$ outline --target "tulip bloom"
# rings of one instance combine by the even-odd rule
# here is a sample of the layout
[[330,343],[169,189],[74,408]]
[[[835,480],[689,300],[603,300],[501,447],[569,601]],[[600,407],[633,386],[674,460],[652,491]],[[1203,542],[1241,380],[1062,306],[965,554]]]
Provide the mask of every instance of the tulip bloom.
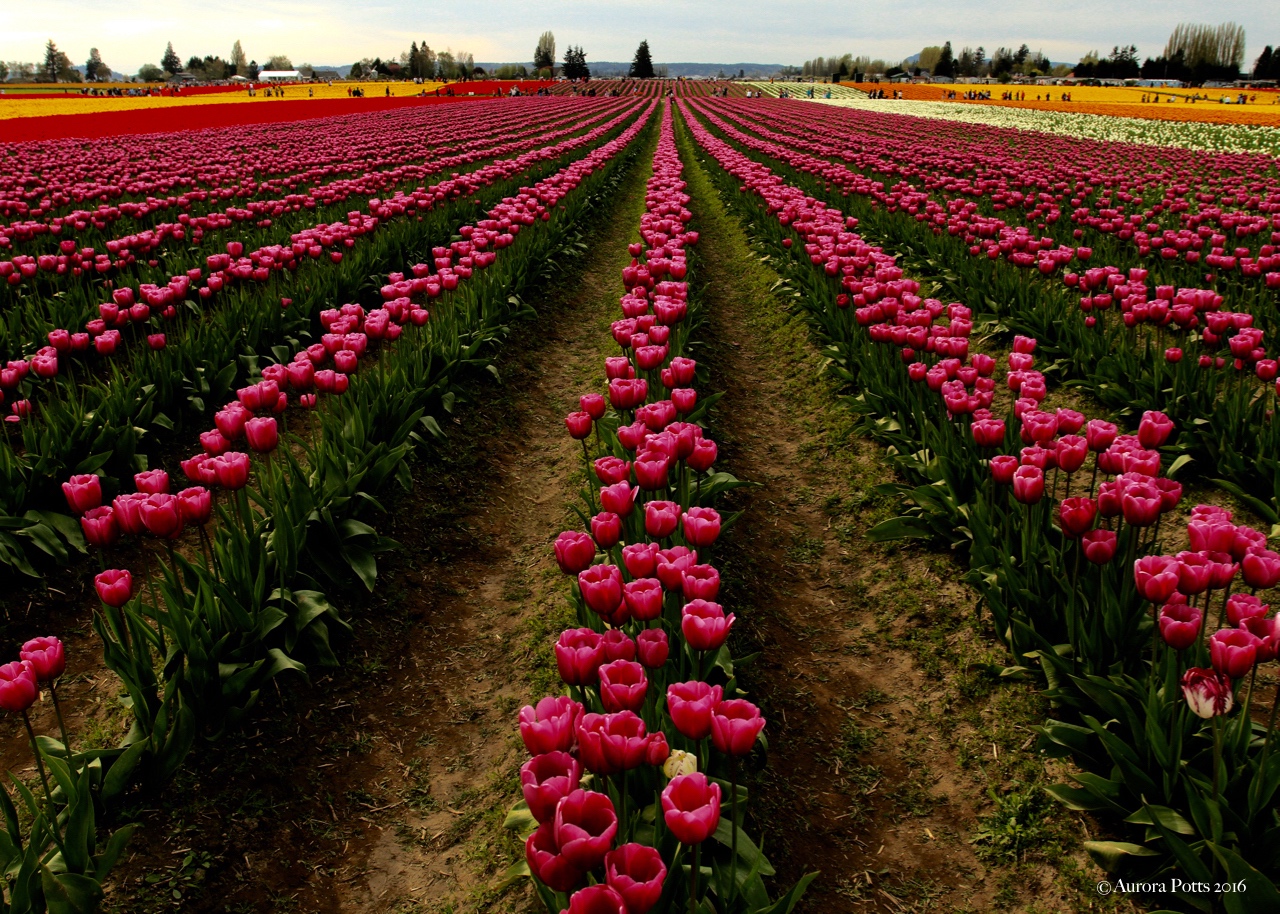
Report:
[[120,608],[128,602],[132,595],[132,578],[129,570],[114,569],[101,572],[94,579],[95,588],[102,602],[111,607]]
[[1240,561],[1240,566],[1245,582],[1251,587],[1259,589],[1270,589],[1280,582],[1280,554],[1264,549],[1245,554]]
[[223,488],[234,491],[243,488],[247,482],[250,463],[248,455],[241,452],[228,452],[214,459],[213,463],[216,473],[217,484]]
[[611,456],[607,456],[596,459],[593,463],[593,469],[600,482],[605,485],[612,485],[629,480],[631,466],[630,462]]
[[684,606],[682,612],[681,629],[686,641],[693,650],[709,651],[718,650],[723,644],[735,619],[733,614],[726,615],[719,604],[703,600],[694,600]]
[[639,712],[643,706],[647,692],[648,681],[643,668],[639,663],[621,659],[599,666],[600,692],[603,705],[608,714],[623,711]]
[[637,653],[641,664],[649,669],[659,669],[665,665],[669,657],[670,648],[667,634],[660,628],[642,630],[636,637]]
[[600,501],[603,509],[623,517],[629,516],[634,508],[636,498],[640,490],[631,486],[628,482],[622,481],[615,484],[603,487],[600,491]]
[[566,574],[576,575],[590,567],[596,555],[596,543],[587,535],[579,531],[563,531],[555,540],[554,551],[557,562],[562,572]]
[[668,484],[668,473],[671,459],[668,455],[655,451],[646,451],[638,455],[632,465],[639,487],[646,491],[653,491],[661,488],[665,488]]
[[38,682],[49,682],[55,680],[65,672],[65,650],[62,642],[56,637],[43,636],[30,640],[23,644],[19,654],[21,660],[30,664]]
[[250,448],[259,453],[268,453],[275,450],[279,443],[279,436],[277,422],[274,417],[259,417],[247,420],[245,426],[245,435]]
[[658,851],[653,847],[633,843],[623,845],[609,853],[605,859],[606,884],[622,897],[627,914],[647,914],[660,900],[667,870]]
[[1059,505],[1059,521],[1063,534],[1069,538],[1074,539],[1078,538],[1091,529],[1094,523],[1097,513],[1097,504],[1092,499],[1085,497],[1072,497],[1063,500]]
[[579,758],[588,769],[597,775],[608,776],[638,767],[645,763],[650,741],[643,720],[630,710],[605,714],[585,714],[578,723],[576,731]]
[[1201,718],[1207,719],[1228,713],[1233,705],[1233,698],[1231,682],[1227,677],[1216,671],[1200,668],[1190,668],[1181,677],[1181,686],[1184,697],[1192,711]]
[[152,494],[139,504],[139,510],[144,524],[148,533],[159,538],[172,539],[181,534],[183,527],[183,520],[179,500],[176,496],[165,494]]
[[1161,609],[1159,619],[1159,628],[1162,639],[1174,650],[1184,650],[1196,642],[1202,622],[1202,611],[1183,603],[1167,603]]
[[18,661],[0,665],[0,709],[15,713],[24,713],[35,701],[39,691],[36,677],[32,664],[26,661]]
[[606,411],[607,404],[603,395],[599,394],[587,394],[581,396],[579,403],[580,409],[588,414],[592,420],[597,421],[603,417]]
[[667,691],[667,710],[676,729],[687,738],[693,740],[704,739],[712,733],[712,712],[721,702],[723,691],[720,686],[711,686],[705,682],[695,681],[670,684]]
[[1043,496],[1045,487],[1043,470],[1034,466],[1020,466],[1013,474],[1012,483],[1014,496],[1017,501],[1028,505],[1038,503]]
[[556,806],[560,800],[579,788],[583,769],[581,763],[566,751],[556,751],[535,756],[522,766],[520,774],[522,792],[531,813],[540,824],[553,820]]
[[719,513],[714,509],[703,507],[693,507],[684,513],[682,520],[684,538],[689,545],[698,548],[710,546],[719,536],[721,529],[721,518]]
[[80,522],[87,544],[102,547],[113,544],[118,540],[120,532],[114,509],[108,506],[91,508],[81,516]]
[[687,845],[698,845],[714,833],[720,821],[721,792],[718,785],[708,781],[705,775],[699,772],[673,778],[661,794],[661,802],[665,824],[678,841]]
[[737,699],[720,702],[713,711],[711,718],[711,731],[712,741],[717,750],[725,754],[737,757],[749,754],[765,724],[765,720],[761,715],[757,706],[746,700]]
[[658,552],[656,571],[659,579],[666,590],[671,591],[683,591],[683,574],[690,568],[697,563],[697,553],[685,547],[678,546]]
[[1238,679],[1248,674],[1255,664],[1257,651],[1257,638],[1247,630],[1239,629],[1220,629],[1211,636],[1209,641],[1211,664],[1218,673],[1233,679]]
[[569,898],[569,907],[561,914],[630,914],[622,895],[608,884],[599,884],[582,888]]
[[155,469],[135,474],[134,480],[137,491],[149,494],[169,494],[169,476],[163,469]]
[[543,697],[536,706],[524,706],[519,713],[519,728],[521,737],[530,753],[534,755],[569,751],[574,743],[577,724],[583,713],[583,706],[567,696]]
[[1153,603],[1165,603],[1178,588],[1179,582],[1179,560],[1169,556],[1150,555],[1136,560],[1134,567],[1135,583],[1138,593],[1146,600]]
[[660,549],[660,545],[656,543],[635,543],[624,547],[622,551],[624,563],[629,574],[634,578],[642,578],[651,577],[656,570]]
[[554,821],[549,821],[542,824],[526,841],[526,858],[531,874],[554,891],[567,892],[580,883],[584,875],[584,871],[563,856],[554,836]]
[[623,601],[623,584],[621,571],[616,565],[592,565],[578,574],[578,584],[583,599],[587,606],[599,615],[608,616],[614,613]]
[[1081,539],[1081,544],[1086,559],[1096,565],[1104,565],[1111,561],[1114,557],[1117,545],[1117,534],[1113,531],[1102,529],[1095,529],[1084,534]]
[[62,483],[62,488],[70,511],[74,514],[80,515],[92,509],[99,507],[102,503],[101,483],[98,476],[90,474],[72,476],[67,482]]
[[598,668],[605,660],[604,648],[600,634],[588,628],[578,628],[563,631],[555,645],[554,649],[558,670],[562,679],[566,684],[581,686],[595,684],[598,680]]
[[1000,455],[990,459],[990,467],[993,479],[998,485],[1008,485],[1012,483],[1016,472],[1019,468],[1018,458],[1008,455]]
[[180,510],[184,524],[200,526],[206,523],[210,518],[212,510],[212,496],[208,489],[202,486],[196,486],[181,490],[178,495]]
[[1174,423],[1163,413],[1155,411],[1146,411],[1141,418],[1138,431],[1138,440],[1144,448],[1151,449],[1158,448],[1166,442],[1174,429]]
[[712,565],[692,565],[683,575],[683,595],[686,601],[697,599],[713,601],[717,598],[720,585],[720,577],[718,572]]
[[141,503],[149,497],[144,493],[128,493],[117,496],[112,503],[115,518],[121,533],[132,535],[140,535],[145,529],[140,510]]
[[584,411],[576,411],[569,414],[564,420],[571,437],[575,440],[583,440],[591,434],[593,423],[591,415]]
[[654,539],[663,539],[671,535],[675,530],[679,522],[681,511],[680,506],[674,502],[654,500],[645,504],[645,529],[647,534]]
[[590,520],[592,536],[601,549],[608,550],[621,541],[622,533],[621,519],[615,512],[599,512]]
[[639,578],[623,585],[623,597],[632,618],[642,622],[652,621],[661,615],[663,603],[663,593],[661,582],[653,578]]

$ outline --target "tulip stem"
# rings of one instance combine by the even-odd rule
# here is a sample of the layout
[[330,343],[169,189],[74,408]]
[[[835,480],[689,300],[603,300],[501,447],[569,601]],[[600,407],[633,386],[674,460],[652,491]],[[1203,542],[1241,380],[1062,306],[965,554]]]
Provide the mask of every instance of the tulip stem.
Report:
[[36,736],[30,722],[28,711],[25,708],[22,712],[25,726],[27,730],[39,772],[48,806],[48,815],[52,837],[65,858],[65,851],[62,840],[57,827],[57,817],[42,754],[37,743]]
[[50,680],[50,692],[56,716],[62,737],[64,747],[68,761],[70,760],[72,753],[68,734],[61,711],[56,688],[56,681]]
[[731,849],[732,853],[731,862],[734,875],[731,881],[731,895],[736,885],[736,871],[738,863],[737,847],[738,843],[738,807],[737,776],[738,760],[736,756],[730,755],[730,783],[732,796],[730,813],[731,817]]
[[697,886],[699,870],[699,859],[700,843],[693,845],[693,854],[690,877],[690,914],[696,914],[697,902]]

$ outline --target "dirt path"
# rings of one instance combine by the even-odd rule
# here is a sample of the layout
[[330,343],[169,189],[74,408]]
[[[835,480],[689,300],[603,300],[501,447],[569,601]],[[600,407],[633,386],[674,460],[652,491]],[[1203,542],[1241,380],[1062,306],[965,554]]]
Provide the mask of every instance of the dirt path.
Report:
[[527,887],[496,888],[502,871],[524,855],[522,847],[500,824],[516,794],[517,770],[524,757],[514,724],[517,707],[558,687],[550,641],[569,613],[567,592],[552,556],[550,542],[572,519],[567,507],[584,478],[580,452],[562,424],[583,391],[602,388],[604,355],[632,235],[639,221],[654,147],[645,143],[615,199],[598,214],[586,256],[569,264],[570,277],[530,299],[540,316],[516,329],[498,365],[504,383],[475,384],[471,402],[459,408],[446,452],[415,467],[415,492],[386,494],[393,517],[387,532],[405,547],[385,564],[376,592],[359,613],[343,672],[263,711],[257,733],[198,754],[164,798],[163,808],[142,813],[143,831],[111,897],[114,910],[372,912],[519,910],[529,907]]
[[803,908],[809,912],[880,911],[1096,910],[1078,841],[1081,821],[1048,804],[1036,785],[1051,774],[1029,751],[1030,726],[1043,720],[1044,706],[1026,687],[1000,686],[971,671],[980,663],[1000,661],[1000,650],[972,623],[973,594],[959,582],[960,568],[945,556],[870,544],[864,533],[888,513],[873,487],[894,480],[878,448],[857,437],[800,319],[791,319],[772,287],[778,278],[753,248],[700,167],[687,172],[702,234],[700,276],[708,285],[707,359],[713,368],[713,388],[725,390],[715,425],[725,469],[758,485],[737,500],[747,511],[729,535],[724,565],[730,574],[726,601],[747,625],[746,637],[763,655],[743,676],[768,717],[769,759],[753,787],[753,815],[785,885],[811,869],[822,871]]

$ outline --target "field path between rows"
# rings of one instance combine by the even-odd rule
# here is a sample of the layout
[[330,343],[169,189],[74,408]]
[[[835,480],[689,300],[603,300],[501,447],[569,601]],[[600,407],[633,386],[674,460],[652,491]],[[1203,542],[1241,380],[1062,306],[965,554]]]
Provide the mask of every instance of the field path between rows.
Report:
[[530,889],[497,889],[503,870],[524,855],[522,842],[501,827],[525,753],[514,724],[519,706],[560,688],[550,644],[569,617],[568,593],[550,547],[559,531],[576,525],[568,508],[585,480],[581,449],[562,423],[582,392],[603,389],[603,358],[614,346],[608,332],[621,290],[620,272],[640,218],[657,133],[647,135],[614,198],[598,208],[584,234],[589,247],[550,288],[525,295],[539,316],[517,324],[498,362],[501,381],[477,381],[448,429],[447,452],[416,467],[414,493],[384,493],[391,518],[384,531],[404,547],[385,561],[377,589],[354,618],[355,636],[341,672],[262,715],[255,735],[232,738],[192,759],[158,809],[148,814],[111,898],[115,910],[356,912],[502,910],[527,908]]

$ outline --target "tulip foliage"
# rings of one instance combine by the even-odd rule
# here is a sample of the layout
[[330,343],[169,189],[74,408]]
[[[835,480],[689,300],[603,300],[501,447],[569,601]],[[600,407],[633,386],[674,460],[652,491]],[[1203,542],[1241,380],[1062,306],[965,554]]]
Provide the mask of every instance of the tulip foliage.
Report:
[[[972,581],[1015,662],[1004,675],[1039,677],[1064,718],[1040,727],[1042,750],[1075,757],[1088,771],[1050,792],[1069,807],[1115,816],[1134,830],[1136,841],[1088,841],[1088,850],[1106,866],[1169,867],[1192,879],[1244,878],[1257,899],[1280,899],[1268,875],[1280,861],[1280,824],[1275,807],[1280,781],[1275,714],[1265,723],[1250,715],[1259,665],[1276,661],[1280,623],[1255,593],[1280,584],[1280,558],[1260,531],[1234,523],[1226,509],[1204,505],[1193,508],[1187,530],[1190,550],[1163,556],[1183,487],[1167,473],[1177,424],[1161,411],[1146,410],[1133,434],[1069,408],[1052,408],[1035,338],[1016,336],[1005,367],[973,344],[974,310],[926,297],[893,256],[856,233],[860,221],[817,199],[823,187],[810,180],[808,192],[774,173],[768,151],[710,109],[697,104],[683,107],[692,138],[718,167],[716,178],[756,232],[829,348],[834,367],[856,392],[851,401],[866,431],[889,445],[891,458],[909,484],[897,488],[909,510],[872,531],[874,538],[921,536],[949,541],[968,561]],[[1188,904],[1208,904],[1190,893]]]
[[[526,311],[518,293],[546,276],[560,251],[577,245],[575,222],[612,192],[652,120],[653,105],[628,108],[551,155],[525,160],[520,176],[533,182],[519,187],[450,235],[448,242],[423,231],[414,263],[406,272],[392,272],[365,300],[318,311],[319,343],[276,347],[276,358],[214,416],[213,428],[199,435],[201,450],[180,464],[191,485],[178,490],[164,469],[135,473],[132,491],[107,500],[103,477],[91,473],[72,476],[62,486],[65,503],[105,562],[125,539],[139,541],[142,569],[105,569],[94,580],[102,608],[93,623],[104,644],[106,662],[125,685],[134,722],[123,747],[95,754],[94,769],[103,799],[115,798],[134,783],[157,784],[169,779],[198,740],[214,740],[241,721],[265,685],[278,675],[337,663],[330,637],[352,624],[327,601],[324,589],[357,581],[372,590],[377,575],[376,554],[391,545],[368,522],[380,508],[375,497],[395,482],[409,485],[408,452],[442,434],[437,417],[449,408],[462,375],[485,368],[510,319]],[[26,835],[12,817],[6,831],[15,847],[43,847],[40,831]],[[48,802],[55,808],[69,802],[55,791]]]
[[[63,561],[83,543],[74,522],[58,511],[57,484],[69,473],[102,473],[112,482],[143,468],[169,434],[207,419],[210,409],[290,346],[312,343],[319,312],[366,294],[369,275],[390,273],[414,256],[422,233],[445,235],[529,182],[543,178],[588,152],[635,114],[635,105],[605,100],[576,113],[555,102],[531,111],[527,122],[485,102],[466,115],[437,115],[426,122],[422,136],[402,124],[388,141],[405,131],[439,153],[422,162],[345,178],[344,168],[310,170],[299,160],[292,166],[304,171],[250,186],[224,187],[222,176],[199,173],[205,190],[140,207],[122,204],[97,219],[79,210],[32,213],[29,204],[10,204],[28,217],[9,226],[0,246],[61,248],[75,231],[85,245],[57,255],[14,255],[35,269],[12,272],[0,295],[8,316],[0,336],[0,410],[7,412],[0,452],[0,564],[35,576],[34,556]],[[123,188],[99,187],[102,194],[142,193],[150,185],[120,178]],[[176,220],[145,231],[169,208],[180,210]],[[450,279],[425,286],[426,295],[447,293]],[[356,194],[370,196],[364,211],[349,209]],[[358,119],[336,124],[356,133],[368,125]],[[290,183],[309,191],[277,197]],[[291,133],[280,141],[291,151],[300,140]],[[250,197],[220,212],[212,204]],[[102,236],[127,224],[130,234]],[[46,271],[36,267],[40,257],[52,258]],[[280,128],[305,136],[305,127]]]
[[727,640],[736,617],[719,602],[719,570],[709,561],[726,520],[712,505],[719,494],[739,484],[731,475],[713,470],[718,449],[699,424],[715,397],[698,397],[696,362],[685,355],[699,313],[688,279],[696,243],[670,106],[664,111],[639,233],[623,276],[622,317],[611,325],[620,354],[605,359],[608,393],[587,393],[565,421],[590,468],[583,530],[564,531],[553,544],[557,564],[571,581],[578,626],[560,634],[554,654],[567,694],[546,697],[519,712],[519,731],[531,757],[521,768],[522,800],[507,821],[526,835],[526,869],[550,911],[644,913],[651,910],[790,912],[813,877],[808,876],[774,902],[761,880],[774,871],[742,827],[747,791],[738,781],[739,761],[763,744],[764,717],[740,692]]
[[[124,849],[135,827],[129,824],[108,836],[100,849],[95,821],[101,802],[118,797],[126,785],[105,769],[99,751],[74,752],[63,719],[56,686],[67,669],[63,642],[53,637],[38,637],[23,644],[17,661],[0,665],[0,710],[22,716],[40,779],[35,791],[15,780],[22,815],[7,790],[0,790],[0,864],[8,877],[0,895],[0,908],[12,914],[49,911],[55,914],[76,914],[97,909],[104,896],[102,884]],[[36,735],[28,711],[43,691],[47,690],[54,706],[61,739]]]

